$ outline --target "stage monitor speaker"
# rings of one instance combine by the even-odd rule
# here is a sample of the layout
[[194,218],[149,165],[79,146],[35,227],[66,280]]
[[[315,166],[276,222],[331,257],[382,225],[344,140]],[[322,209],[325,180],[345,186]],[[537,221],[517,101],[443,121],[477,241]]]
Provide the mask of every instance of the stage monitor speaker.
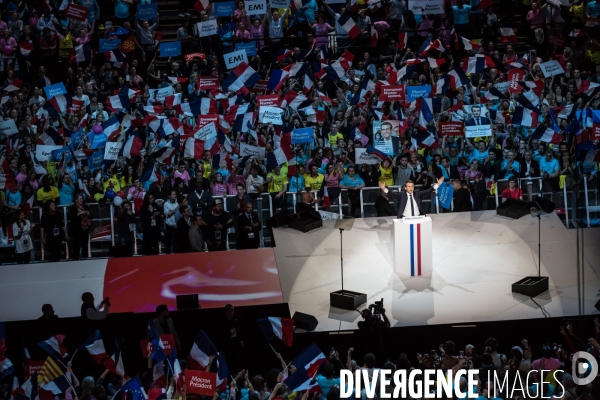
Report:
[[505,216],[510,218],[517,219],[530,214],[531,203],[526,202],[518,199],[509,199],[502,203],[497,209],[497,215]]
[[600,311],[600,300],[595,304],[595,308],[599,311]]
[[295,312],[292,318],[294,322],[295,327],[307,331],[314,331],[318,325],[318,321],[314,316],[307,314],[299,312]]
[[176,302],[177,310],[186,310],[199,309],[200,307],[198,296],[198,294],[187,294],[185,295],[176,295]]
[[284,211],[277,213],[272,217],[267,220],[267,228],[278,228],[283,227],[288,225],[288,222],[290,217],[288,213]]
[[540,196],[536,196],[531,204],[532,207],[540,208],[543,212],[547,214],[552,213],[555,209],[556,206],[554,202],[551,201]]

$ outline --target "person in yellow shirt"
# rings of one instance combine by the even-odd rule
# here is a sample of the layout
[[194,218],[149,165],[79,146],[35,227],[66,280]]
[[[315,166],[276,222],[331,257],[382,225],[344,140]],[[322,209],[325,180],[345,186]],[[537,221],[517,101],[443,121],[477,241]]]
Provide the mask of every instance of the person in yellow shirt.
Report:
[[305,176],[305,183],[307,191],[319,191],[323,183],[324,175],[318,173],[318,168],[315,164],[311,166],[311,172],[309,176]]
[[42,205],[48,201],[52,200],[56,201],[60,196],[57,188],[51,185],[51,178],[46,175],[42,181],[42,187],[37,191],[36,196],[36,200]]
[[573,23],[578,23],[585,22],[587,18],[586,15],[586,3],[581,0],[580,0],[571,6],[569,10],[573,17],[572,20]]
[[329,147],[333,148],[332,149],[332,150],[336,150],[337,148],[338,140],[342,139],[343,141],[344,137],[339,131],[338,133],[338,127],[337,123],[333,122],[330,127],[330,131],[327,135],[327,136],[329,143]]
[[202,162],[204,167],[204,178],[209,179],[210,181],[212,174],[212,158],[210,152],[211,151],[205,151],[203,154],[203,158]]
[[288,183],[287,174],[283,173],[281,166],[276,166],[274,170],[268,173],[265,183],[268,183],[268,191],[272,198],[274,209],[277,211],[282,209],[285,205],[285,196],[287,189]]
[[386,184],[386,186],[394,186],[394,173],[397,172],[397,167],[391,165],[390,160],[386,159],[380,164],[379,169],[380,174],[379,178],[379,182],[382,182]]

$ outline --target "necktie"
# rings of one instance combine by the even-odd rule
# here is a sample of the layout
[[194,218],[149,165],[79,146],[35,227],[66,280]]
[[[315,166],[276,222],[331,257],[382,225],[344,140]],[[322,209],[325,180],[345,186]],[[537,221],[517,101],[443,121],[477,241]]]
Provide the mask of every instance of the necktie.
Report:
[[409,199],[411,211],[411,216],[415,216],[414,210],[413,199],[412,195],[409,194]]
[[247,214],[247,217],[250,223],[251,225],[252,223],[252,216],[251,214]]
[[479,124],[480,126],[480,121],[478,117],[476,120],[478,126]]

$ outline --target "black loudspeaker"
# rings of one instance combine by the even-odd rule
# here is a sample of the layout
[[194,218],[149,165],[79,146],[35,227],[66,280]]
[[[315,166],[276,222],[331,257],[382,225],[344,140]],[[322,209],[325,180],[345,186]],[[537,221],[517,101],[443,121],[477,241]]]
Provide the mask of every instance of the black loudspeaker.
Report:
[[318,325],[318,321],[314,316],[307,314],[299,312],[295,312],[292,318],[294,320],[294,324],[296,328],[301,329],[307,331],[314,331]]
[[600,311],[600,300],[595,304],[595,308],[599,311]]
[[281,213],[277,213],[272,217],[267,220],[267,228],[277,228],[282,227],[288,225],[289,218],[289,214],[286,212],[279,212]]
[[188,294],[184,295],[176,295],[176,302],[177,310],[186,310],[199,309],[200,307],[198,296],[198,294]]
[[497,215],[505,216],[510,218],[517,219],[530,214],[531,203],[526,202],[518,199],[509,199],[502,203],[497,209]]
[[554,202],[551,201],[540,196],[536,196],[533,200],[533,202],[532,207],[536,207],[539,206],[544,213],[549,214],[547,213],[552,213],[555,209],[556,206]]

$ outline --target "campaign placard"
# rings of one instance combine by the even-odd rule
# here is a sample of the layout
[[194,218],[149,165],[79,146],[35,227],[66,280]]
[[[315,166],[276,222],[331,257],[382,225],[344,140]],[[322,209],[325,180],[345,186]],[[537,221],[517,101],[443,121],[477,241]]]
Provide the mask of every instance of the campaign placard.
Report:
[[312,139],[313,135],[313,128],[311,127],[305,127],[307,128],[302,128],[294,129],[292,132],[291,136],[292,144],[297,144],[310,143],[314,140]]
[[262,15],[267,13],[267,5],[266,0],[246,0],[244,3],[245,7],[246,15]]
[[432,85],[420,85],[418,86],[405,86],[405,92],[406,102],[411,102],[419,98],[425,97],[426,98],[430,96],[432,89]]
[[174,94],[174,91],[172,86],[167,87],[158,89],[149,89],[150,97],[153,99],[158,102],[163,103],[167,95],[168,96]]
[[[164,348],[165,355],[169,356],[173,348],[175,348],[175,342],[173,334],[160,334],[160,338]],[[153,344],[146,338],[140,341],[143,357],[146,358],[153,350]]]
[[62,81],[57,83],[49,86],[44,87],[44,90],[46,95],[46,99],[49,100],[58,95],[67,94],[67,91]]
[[449,136],[462,136],[464,132],[464,122],[449,121],[444,122],[438,122],[438,133],[440,137]]
[[105,147],[104,159],[107,160],[117,160],[118,158],[119,153],[124,143],[120,142],[106,142]]
[[208,114],[206,115],[198,115],[197,120],[197,124],[198,128],[204,127],[204,126],[209,124],[212,123],[217,127],[219,126],[219,115],[217,114]]
[[381,87],[381,93],[379,97],[379,101],[403,101],[405,98],[405,90],[404,85],[386,85]]
[[268,106],[264,106],[259,108],[259,118],[260,122],[265,123],[272,123],[276,125],[283,125],[282,116],[285,111],[280,108]]
[[213,3],[214,9],[214,13],[215,17],[229,17],[234,14],[234,1],[226,1],[224,2],[217,2]]
[[160,45],[160,56],[163,57],[168,57],[177,56],[181,55],[181,41],[175,41],[173,42],[161,42]]
[[268,90],[267,86],[268,84],[268,80],[260,80],[249,90],[252,92],[260,95],[261,94],[266,94]]
[[466,138],[483,137],[492,135],[491,129],[491,125],[474,125],[472,126],[465,126],[466,130],[465,135]]
[[427,15],[432,14],[444,14],[443,0],[409,0],[408,5],[409,9],[416,15],[417,14]]
[[366,148],[356,148],[355,151],[355,163],[358,164],[369,164],[374,165],[378,163],[378,158],[371,155],[366,152]]
[[236,67],[241,63],[244,62],[248,63],[248,58],[245,50],[238,50],[240,51],[236,51],[228,53],[223,55],[225,63],[227,69],[232,69]]
[[216,126],[214,122],[211,122],[201,127],[195,132],[194,137],[195,139],[200,140],[204,140],[204,141],[213,136],[217,136],[217,131]]
[[246,56],[251,57],[257,55],[256,41],[250,41],[252,42],[240,43],[236,43],[235,48],[236,51],[240,51],[242,50],[246,51]]
[[[288,0],[270,0],[269,3],[270,8],[279,9],[284,9],[289,7],[290,5],[290,1]],[[335,1],[328,1],[328,4],[331,4],[337,2],[337,0]]]
[[560,64],[557,60],[552,60],[539,64],[541,69],[544,76],[544,77],[548,77],[564,73],[564,70]]
[[219,89],[220,87],[220,81],[219,77],[205,76],[199,76],[197,79],[197,86],[198,90],[202,90]]
[[266,106],[279,107],[281,106],[281,97],[277,94],[272,94],[270,95],[266,95],[258,96],[256,97],[257,105],[260,107]]
[[62,147],[64,146],[50,145],[37,145],[36,148],[36,157],[39,162],[41,162],[51,160],[53,151],[64,148]]
[[523,88],[519,84],[518,82],[523,80],[525,74],[524,70],[514,68],[508,71],[508,79],[509,84],[508,91],[511,93],[521,93]]
[[593,124],[593,127],[591,128],[592,138],[590,139],[595,140],[600,140],[600,124]]
[[215,35],[217,35],[218,26],[216,18],[212,20],[205,21],[201,22],[198,22],[196,25],[198,33],[200,37],[205,37]]
[[138,4],[137,7],[137,12],[136,19],[139,20],[143,21],[150,20],[156,18],[157,14],[157,3],[151,3],[149,4]]
[[216,383],[217,377],[216,373],[209,372],[196,370],[187,369],[184,371],[185,379],[185,383],[187,392],[200,395],[209,396],[213,396],[216,391]]
[[14,120],[12,119],[6,119],[8,120],[1,121],[0,124],[0,135],[4,135],[9,136],[19,132],[17,128]]
[[498,82],[500,83],[495,83],[494,86],[497,89],[502,93],[504,93],[508,91],[510,86],[510,82]]
[[241,143],[240,146],[240,157],[243,158],[247,156],[250,156],[250,158],[258,159],[262,159],[261,160],[265,158],[265,149],[264,147],[252,146],[245,143]]
[[205,53],[197,52],[193,52],[195,53],[191,53],[184,55],[184,57],[186,61],[192,61],[192,60],[197,58],[201,60],[205,60],[206,59],[206,55]]
[[78,21],[86,21],[87,19],[88,12],[88,8],[78,5],[71,3],[69,3],[66,8],[64,12],[64,16]]

